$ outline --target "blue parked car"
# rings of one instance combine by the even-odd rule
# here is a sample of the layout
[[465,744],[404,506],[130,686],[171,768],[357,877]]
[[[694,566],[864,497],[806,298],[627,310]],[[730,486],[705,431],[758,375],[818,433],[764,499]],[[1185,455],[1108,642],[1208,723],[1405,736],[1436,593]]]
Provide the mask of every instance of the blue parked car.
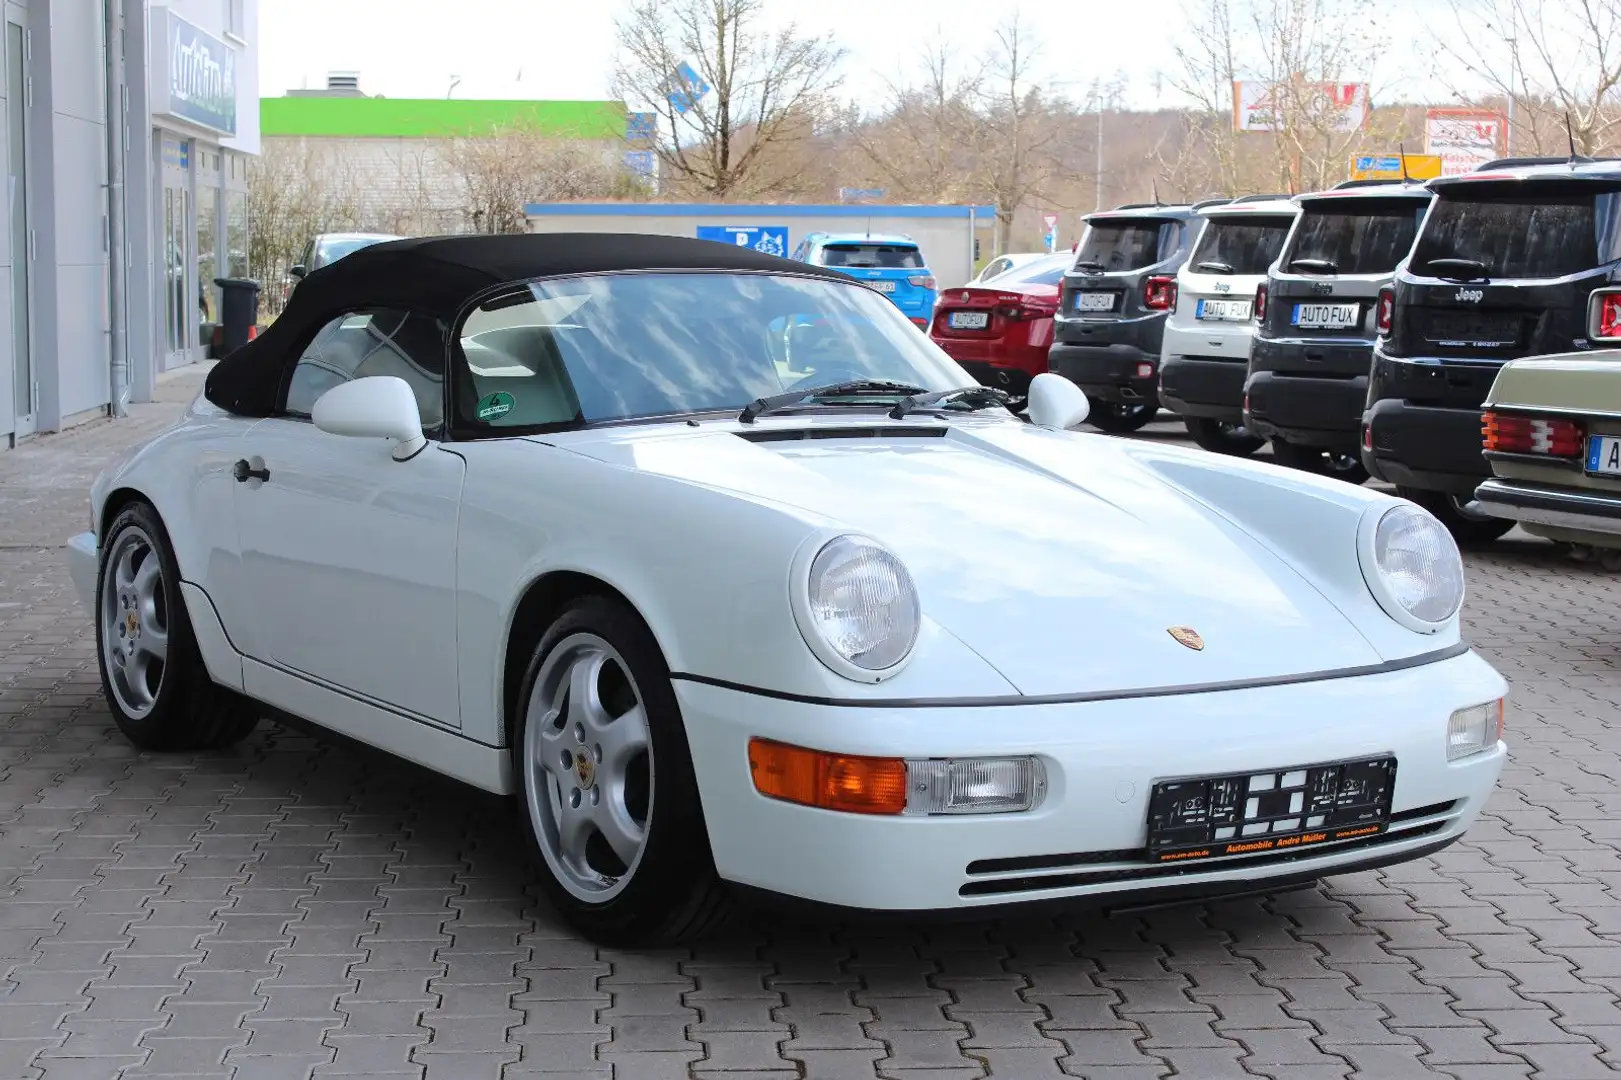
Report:
[[794,259],[839,270],[888,295],[891,300],[914,324],[926,330],[931,322],[937,295],[936,280],[929,270],[919,247],[910,237],[900,234],[889,235],[813,233],[804,238],[793,254]]

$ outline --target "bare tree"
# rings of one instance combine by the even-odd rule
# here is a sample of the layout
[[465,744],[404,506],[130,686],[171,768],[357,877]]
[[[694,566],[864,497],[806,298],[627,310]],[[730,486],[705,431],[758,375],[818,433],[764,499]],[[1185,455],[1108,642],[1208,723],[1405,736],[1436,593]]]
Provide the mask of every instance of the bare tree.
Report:
[[310,238],[318,233],[359,228],[362,212],[351,164],[320,145],[303,139],[266,141],[248,176],[248,212],[251,223],[248,260],[263,287],[260,301],[269,313],[280,312],[284,287],[289,283],[288,270]]
[[[1165,162],[1164,175],[1171,186],[1185,192],[1233,194],[1258,188],[1320,189],[1344,178],[1355,147],[1395,134],[1376,129],[1387,120],[1369,111],[1369,121],[1355,130],[1343,126],[1344,103],[1324,94],[1323,87],[1372,82],[1377,52],[1370,0],[1198,0],[1185,14],[1186,33],[1174,49],[1177,64],[1168,81],[1191,104],[1173,157]],[[1266,86],[1270,131],[1235,131],[1234,81],[1252,81]]]
[[[827,94],[837,86],[843,50],[830,39],[806,34],[792,23],[773,29],[765,26],[765,0],[636,0],[627,16],[617,22],[618,58],[613,79],[615,94],[636,105],[644,104],[657,115],[661,132],[653,147],[669,177],[720,200],[741,193],[767,194],[760,167],[771,147],[807,137],[818,113],[828,107]],[[710,91],[697,97],[678,71],[687,63]]]
[[980,129],[980,119],[974,112],[975,98],[985,78],[984,63],[961,63],[943,36],[937,33],[921,49],[917,70],[908,82],[886,81],[889,97],[887,109],[876,117],[852,118],[852,138],[867,167],[901,198],[927,202],[951,202],[975,195],[972,141]]
[[459,139],[449,145],[448,159],[463,192],[463,212],[467,223],[475,232],[510,233],[527,231],[525,208],[530,202],[628,196],[636,190],[632,177],[615,159],[615,147],[586,141],[554,139],[526,130],[505,130],[488,136]]
[[1033,65],[1039,51],[1016,13],[995,31],[995,43],[985,65],[985,75],[973,92],[978,122],[972,134],[975,174],[981,188],[990,193],[997,215],[996,250],[1006,250],[1016,213],[1032,199],[1044,193],[1058,169],[1054,153],[1056,134],[1053,111],[1036,84]]
[[1617,149],[1621,132],[1621,0],[1451,0],[1451,19],[1434,33],[1436,49],[1475,86],[1507,104],[1512,115],[1511,148],[1535,154],[1567,154],[1573,142],[1576,153],[1593,156]]

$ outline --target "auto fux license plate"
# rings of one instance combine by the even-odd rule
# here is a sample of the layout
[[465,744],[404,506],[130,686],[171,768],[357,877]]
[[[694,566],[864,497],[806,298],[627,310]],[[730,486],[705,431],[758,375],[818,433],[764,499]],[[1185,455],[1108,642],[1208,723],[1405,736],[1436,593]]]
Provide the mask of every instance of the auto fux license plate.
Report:
[[1148,823],[1149,857],[1158,862],[1180,862],[1283,851],[1381,834],[1388,824],[1396,771],[1396,758],[1387,756],[1249,773],[1156,782],[1151,796]]
[[1291,318],[1291,325],[1302,328],[1327,329],[1345,329],[1358,325],[1358,304],[1303,303],[1294,305]]
[[1621,437],[1594,435],[1588,438],[1585,471],[1591,475],[1621,476]]
[[1079,312],[1106,312],[1114,310],[1116,293],[1092,291],[1076,293],[1074,309]]
[[1240,321],[1249,320],[1251,313],[1251,300],[1215,299],[1213,300],[1199,300],[1196,305],[1195,317],[1201,320],[1224,321]]
[[948,322],[950,327],[954,329],[985,329],[989,322],[989,312],[964,312],[960,311],[950,313]]

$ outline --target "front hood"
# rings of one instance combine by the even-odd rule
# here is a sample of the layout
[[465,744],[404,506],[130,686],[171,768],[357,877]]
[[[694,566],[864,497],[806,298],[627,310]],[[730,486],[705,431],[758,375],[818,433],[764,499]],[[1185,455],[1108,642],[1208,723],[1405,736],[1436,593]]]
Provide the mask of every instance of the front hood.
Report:
[[[1336,607],[1272,552],[1135,460],[1112,437],[1060,435],[1022,424],[964,421],[945,426],[941,436],[750,440],[731,430],[564,437],[556,445],[605,461],[810,512],[887,544],[906,563],[916,581],[925,615],[973,649],[1025,695],[1101,692],[1289,675],[1377,663],[1383,659]],[[1170,627],[1194,628],[1206,643],[1200,652],[1179,644]],[[775,430],[769,419],[753,430],[756,436]]]

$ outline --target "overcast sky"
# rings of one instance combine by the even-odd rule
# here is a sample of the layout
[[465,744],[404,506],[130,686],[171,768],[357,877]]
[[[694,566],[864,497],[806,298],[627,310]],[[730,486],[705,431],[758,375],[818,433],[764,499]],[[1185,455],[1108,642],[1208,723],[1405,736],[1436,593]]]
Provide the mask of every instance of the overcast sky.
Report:
[[[329,70],[358,70],[363,91],[397,97],[588,99],[607,98],[614,53],[614,17],[625,7],[617,0],[261,0],[259,20],[261,94],[276,97],[289,89],[321,87]],[[1170,90],[1156,92],[1156,74],[1175,66],[1168,41],[1154,36],[1180,7],[1179,0],[1068,0],[891,0],[767,0],[773,17],[794,18],[806,29],[835,32],[848,51],[843,90],[848,97],[882,103],[885,78],[894,78],[915,58],[920,38],[940,28],[966,53],[986,48],[998,19],[1017,10],[1039,44],[1038,65],[1049,87],[1083,98],[1093,78],[1120,73],[1127,81],[1129,102],[1140,107],[1174,103]],[[1450,0],[1374,0],[1375,22],[1388,44],[1371,76],[1375,100],[1428,98],[1435,104],[1447,103],[1446,82],[1431,73],[1425,18],[1446,17]]]

